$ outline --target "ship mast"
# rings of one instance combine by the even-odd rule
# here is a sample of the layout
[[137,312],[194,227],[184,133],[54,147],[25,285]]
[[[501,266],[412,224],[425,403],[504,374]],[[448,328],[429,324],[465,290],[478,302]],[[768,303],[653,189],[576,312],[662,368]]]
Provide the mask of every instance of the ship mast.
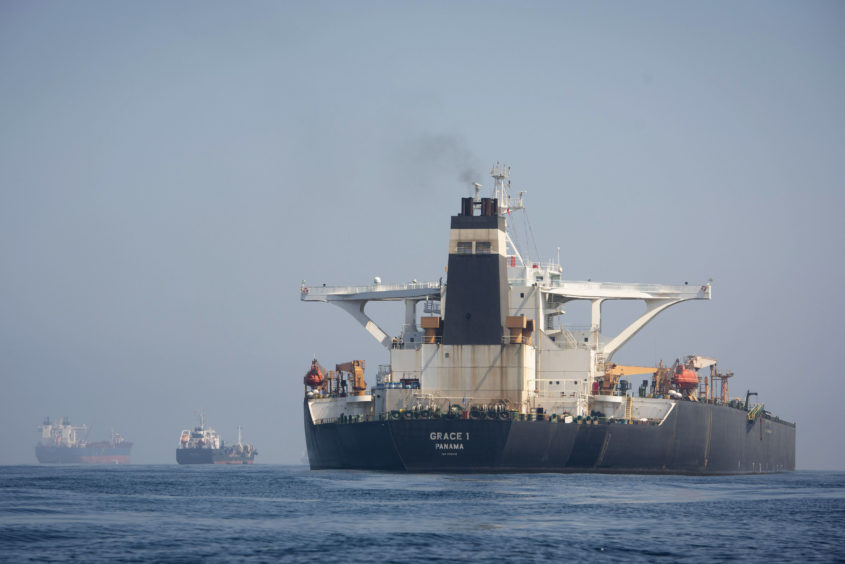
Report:
[[[513,198],[509,195],[510,185],[510,167],[497,162],[490,172],[491,176],[494,180],[494,196],[498,203],[498,215],[504,218],[506,227],[505,235],[508,246],[522,266],[526,265],[507,229],[511,211],[520,210],[524,209],[524,192],[520,191],[518,200]],[[481,185],[476,184],[477,190]]]

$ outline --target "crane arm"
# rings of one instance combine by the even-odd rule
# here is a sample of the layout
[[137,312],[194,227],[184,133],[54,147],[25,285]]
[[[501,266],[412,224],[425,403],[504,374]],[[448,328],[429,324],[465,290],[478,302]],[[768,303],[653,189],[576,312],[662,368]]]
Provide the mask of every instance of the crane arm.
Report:
[[611,363],[606,365],[604,376],[599,383],[599,393],[603,395],[611,395],[615,389],[619,379],[623,376],[628,376],[640,374],[653,374],[657,372],[659,368],[653,367],[634,366]]
[[605,374],[617,377],[642,374],[652,374],[657,372],[659,368],[655,367],[631,366],[612,363],[608,365],[605,370]]

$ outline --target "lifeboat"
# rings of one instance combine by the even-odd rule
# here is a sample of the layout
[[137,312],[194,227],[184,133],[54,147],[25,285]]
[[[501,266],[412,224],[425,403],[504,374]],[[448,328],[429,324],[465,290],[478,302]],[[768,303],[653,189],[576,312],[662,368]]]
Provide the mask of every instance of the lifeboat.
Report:
[[673,383],[678,389],[685,390],[696,388],[699,384],[697,372],[689,369],[682,365],[676,367],[673,377]]
[[304,384],[312,388],[318,388],[322,383],[324,378],[323,373],[320,366],[314,358],[310,370],[305,374],[304,379]]

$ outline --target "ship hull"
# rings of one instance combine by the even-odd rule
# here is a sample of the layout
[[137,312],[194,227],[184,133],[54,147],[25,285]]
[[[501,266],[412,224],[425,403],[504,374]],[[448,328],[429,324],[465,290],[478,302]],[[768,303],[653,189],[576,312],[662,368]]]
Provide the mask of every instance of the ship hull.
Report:
[[736,474],[790,471],[795,469],[795,425],[787,422],[761,417],[750,423],[745,411],[726,406],[680,401],[661,424],[565,423],[556,421],[478,420],[444,418],[313,424],[306,401],[304,417],[309,462],[312,469],[343,468],[419,472],[581,472],[675,474]]
[[43,464],[130,464],[130,447],[66,447],[37,445],[35,449],[36,459]]
[[215,464],[242,465],[253,464],[254,459],[254,455],[231,455],[224,449],[192,448],[178,448],[176,451],[177,464]]

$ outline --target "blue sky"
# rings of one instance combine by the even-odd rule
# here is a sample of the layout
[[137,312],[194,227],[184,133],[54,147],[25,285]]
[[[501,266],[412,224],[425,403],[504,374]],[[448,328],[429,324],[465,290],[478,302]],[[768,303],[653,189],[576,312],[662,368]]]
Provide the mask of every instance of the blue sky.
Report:
[[[640,365],[694,353],[719,358],[721,368],[734,371],[732,396],[754,389],[771,411],[798,422],[798,466],[845,469],[845,441],[839,433],[837,347],[842,340],[843,158],[845,154],[845,37],[841,32],[845,9],[840,2],[589,2],[245,2],[3,2],[0,12],[0,464],[32,463],[40,418],[67,414],[103,437],[113,426],[135,442],[134,462],[170,464],[180,429],[193,424],[200,408],[229,441],[240,423],[266,463],[297,463],[302,455],[301,379],[315,353],[326,364],[364,358],[372,370],[388,356],[339,308],[299,302],[298,283],[360,284],[379,276],[385,281],[438,280],[446,261],[448,221],[473,179],[490,187],[489,169],[497,160],[511,164],[513,187],[526,192],[527,214],[542,259],[559,252],[566,278],[660,283],[713,282],[713,300],[672,307],[617,354],[616,361]],[[397,330],[403,314],[401,307],[374,309],[385,328]],[[604,310],[610,328],[639,311],[639,304]]]

